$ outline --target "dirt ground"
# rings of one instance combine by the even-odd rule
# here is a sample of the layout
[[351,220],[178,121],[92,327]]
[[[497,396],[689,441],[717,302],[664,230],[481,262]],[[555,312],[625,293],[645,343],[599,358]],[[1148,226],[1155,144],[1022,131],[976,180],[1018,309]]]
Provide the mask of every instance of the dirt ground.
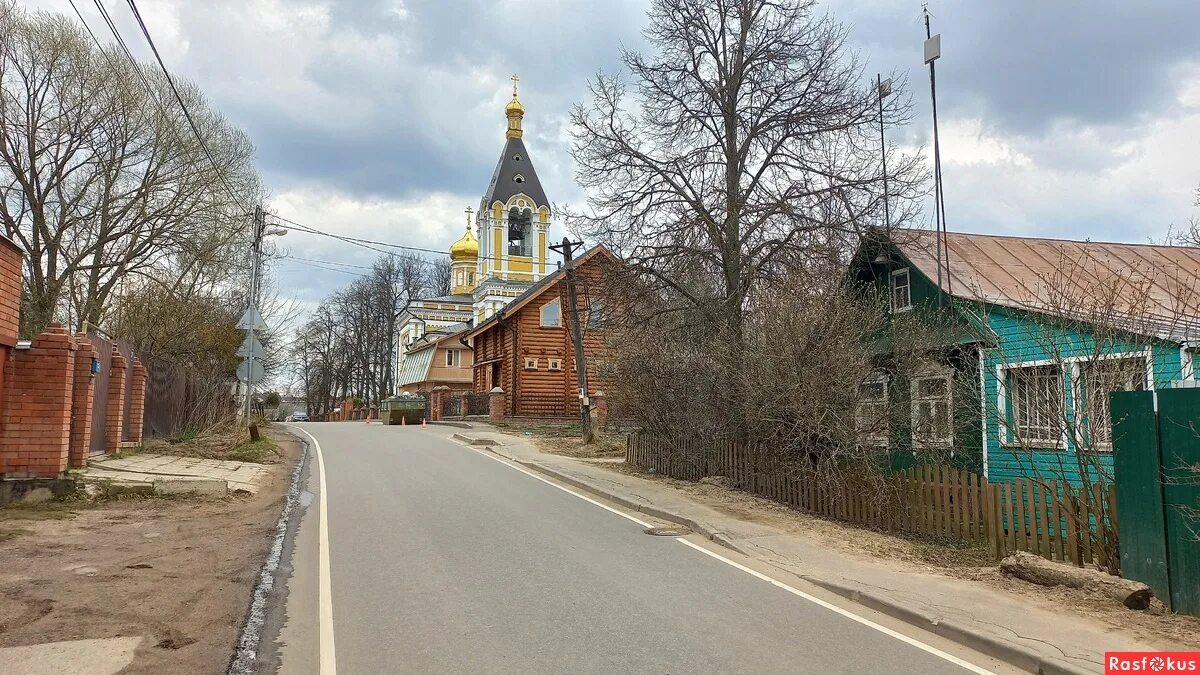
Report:
[[[20,531],[0,544],[0,647],[89,638],[144,636],[132,663],[123,673],[224,673],[228,668],[261,566],[270,545],[292,467],[300,455],[300,444],[285,433],[275,435],[285,461],[272,465],[268,481],[256,496],[206,500],[198,499],[133,498],[95,503],[56,503],[44,508],[30,508],[27,514],[5,512],[0,526]],[[36,515],[47,509],[60,512],[49,517]]]
[[1147,642],[1185,645],[1192,649],[1200,649],[1200,618],[1160,612],[1128,610],[1105,596],[1078,589],[1041,587],[1001,574],[996,563],[984,548],[904,538],[810,515],[764,498],[711,484],[682,481],[646,473],[619,462],[597,462],[599,466],[670,484],[706,506],[740,519],[777,528],[859,559],[874,560],[885,558],[898,565],[911,567],[913,572],[938,574],[978,582],[1022,598],[1049,611],[1066,611],[1098,621],[1117,630],[1128,631]]
[[624,457],[626,452],[626,441],[622,434],[598,433],[593,443],[584,445],[579,425],[525,425],[521,426],[510,424],[503,429],[508,433],[532,437],[535,443],[545,452],[582,459]]

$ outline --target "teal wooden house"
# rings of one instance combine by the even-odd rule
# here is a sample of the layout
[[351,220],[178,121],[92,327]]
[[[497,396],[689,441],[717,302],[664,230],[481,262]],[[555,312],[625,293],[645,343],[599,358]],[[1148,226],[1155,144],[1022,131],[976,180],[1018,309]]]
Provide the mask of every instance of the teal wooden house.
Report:
[[[1194,351],[1200,343],[1200,248],[1027,238],[898,229],[866,236],[850,264],[849,277],[887,307],[888,327],[878,343],[877,371],[861,383],[859,411],[861,442],[888,447],[895,465],[917,462],[932,454],[1000,481],[1021,477],[1058,478],[1078,484],[1112,477],[1112,422],[1109,409],[1109,392],[1170,387],[1195,378]],[[910,354],[901,368],[899,352]]]

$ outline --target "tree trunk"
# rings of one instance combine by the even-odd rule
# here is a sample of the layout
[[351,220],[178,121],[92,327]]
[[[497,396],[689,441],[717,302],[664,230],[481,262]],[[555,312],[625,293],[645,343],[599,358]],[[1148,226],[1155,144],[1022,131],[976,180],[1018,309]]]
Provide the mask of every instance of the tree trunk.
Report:
[[1056,586],[1096,590],[1116,600],[1131,609],[1143,610],[1149,607],[1154,593],[1146,584],[1118,577],[1090,568],[1080,568],[1048,560],[1028,552],[1018,552],[1001,560],[1000,569],[1004,573],[1038,585],[1051,587]]

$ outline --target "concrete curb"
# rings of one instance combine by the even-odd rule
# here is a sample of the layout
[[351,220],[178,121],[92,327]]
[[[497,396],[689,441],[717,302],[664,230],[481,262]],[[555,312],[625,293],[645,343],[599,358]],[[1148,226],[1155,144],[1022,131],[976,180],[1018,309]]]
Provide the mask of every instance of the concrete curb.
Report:
[[[1092,675],[1103,670],[1101,665],[1092,670],[1060,658],[1048,657],[1022,645],[1004,640],[960,624],[956,621],[923,614],[885,597],[807,575],[797,575],[802,579],[835,594],[899,620],[998,659],[1015,667],[1042,675]],[[575,478],[534,460],[521,459],[500,451],[496,447],[486,446],[487,450],[537,472],[629,509],[662,520],[684,526],[718,544],[748,557],[754,557],[736,545],[722,533],[692,519],[649,505],[638,503],[605,490],[598,486]]]
[[468,422],[459,421],[433,420],[428,420],[427,424],[431,425],[455,427],[465,429],[473,429],[472,425]]
[[509,456],[496,451],[494,447],[488,445],[487,449],[514,462],[588,493],[640,513],[665,521],[684,526],[711,541],[743,555],[747,555],[745,551],[736,545],[723,533],[695,520],[652,506],[639,503],[611,493],[589,483],[577,479],[538,462]]
[[1018,668],[1042,675],[1093,675],[1103,670],[1099,663],[1094,671],[1060,658],[1048,657],[1030,648],[964,626],[953,620],[930,616],[873,593],[807,575],[798,575],[803,579],[821,588],[914,626],[933,633],[1003,661]]

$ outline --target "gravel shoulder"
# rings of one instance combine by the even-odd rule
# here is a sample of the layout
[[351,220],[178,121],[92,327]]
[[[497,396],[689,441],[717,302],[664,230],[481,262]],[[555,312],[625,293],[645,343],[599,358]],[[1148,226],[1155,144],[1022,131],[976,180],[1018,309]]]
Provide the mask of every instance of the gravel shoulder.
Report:
[[125,673],[225,673],[248,609],[256,579],[271,542],[292,467],[301,455],[301,444],[285,433],[274,433],[282,455],[257,495],[212,499],[132,498],[91,503],[54,503],[55,516],[40,516],[44,509],[32,508],[25,514],[6,512],[0,525],[19,532],[0,543],[0,648],[73,640],[119,637],[143,637]]

